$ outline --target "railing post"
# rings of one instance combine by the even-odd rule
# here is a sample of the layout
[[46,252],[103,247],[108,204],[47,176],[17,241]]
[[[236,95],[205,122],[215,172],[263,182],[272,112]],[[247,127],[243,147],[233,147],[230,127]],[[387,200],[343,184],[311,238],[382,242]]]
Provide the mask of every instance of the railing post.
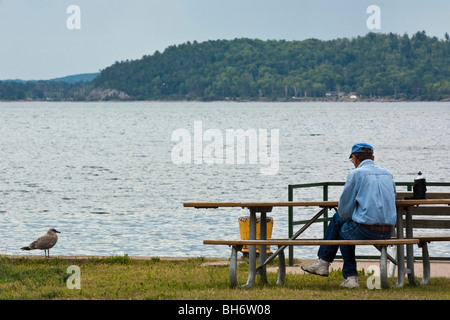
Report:
[[[288,238],[290,239],[293,235],[293,207],[289,206],[291,207],[288,207]],[[289,246],[289,254],[288,252],[289,258],[289,266],[293,266],[293,246]],[[290,184],[288,187],[288,201],[293,201],[293,188]]]
[[[325,234],[327,229],[328,223],[328,207],[325,212],[323,218],[324,216],[323,227],[323,233]],[[328,183],[324,183],[323,188],[323,201],[328,201]]]

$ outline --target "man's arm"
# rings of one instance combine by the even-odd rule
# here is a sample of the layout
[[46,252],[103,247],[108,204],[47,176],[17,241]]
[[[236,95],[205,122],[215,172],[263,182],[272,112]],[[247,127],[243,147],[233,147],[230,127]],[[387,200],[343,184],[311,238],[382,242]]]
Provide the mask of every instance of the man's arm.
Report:
[[356,206],[356,201],[355,201],[357,194],[357,183],[356,172],[352,171],[348,176],[346,183],[345,183],[343,192],[340,198],[338,208],[339,215],[343,218],[352,218],[353,213]]

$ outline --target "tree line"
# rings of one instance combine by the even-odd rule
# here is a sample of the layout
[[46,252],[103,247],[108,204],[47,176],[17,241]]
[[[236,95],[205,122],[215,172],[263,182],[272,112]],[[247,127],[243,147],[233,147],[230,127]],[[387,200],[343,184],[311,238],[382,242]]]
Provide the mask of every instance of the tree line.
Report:
[[74,100],[78,100],[82,101],[86,99],[88,93],[92,88],[92,81],[81,81],[76,83],[72,83],[64,81],[48,80],[40,80],[38,81],[0,81],[0,100],[55,100],[59,101]]
[[[163,51],[144,56],[140,59],[117,62],[103,70],[89,85],[80,91],[76,87],[61,88],[63,93],[67,89],[70,94],[59,93],[59,97],[74,95],[79,99],[89,99],[89,92],[93,89],[113,90],[132,100],[196,99],[200,100],[249,99],[284,100],[352,96],[363,98],[441,100],[450,98],[450,41],[447,33],[444,39],[427,36],[424,30],[411,36],[407,35],[372,33],[354,38],[343,38],[326,41],[311,39],[299,41],[244,39],[224,40],[212,40],[199,43],[195,41],[171,46]],[[2,87],[0,82],[0,99],[4,98]]]

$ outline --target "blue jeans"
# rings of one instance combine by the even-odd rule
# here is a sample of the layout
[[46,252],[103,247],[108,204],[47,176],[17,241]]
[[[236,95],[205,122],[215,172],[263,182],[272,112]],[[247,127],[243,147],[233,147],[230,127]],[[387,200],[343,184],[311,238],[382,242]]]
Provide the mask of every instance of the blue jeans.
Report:
[[[393,229],[380,231],[367,228],[358,224],[350,219],[342,219],[336,211],[330,222],[324,236],[324,240],[361,240],[384,239],[390,239]],[[334,246],[330,245],[323,245],[319,247],[318,256],[319,258],[330,263],[334,261],[334,260],[339,247],[344,261],[343,268],[343,277],[346,278],[350,276],[357,276],[357,272],[355,254],[355,245],[349,245]]]

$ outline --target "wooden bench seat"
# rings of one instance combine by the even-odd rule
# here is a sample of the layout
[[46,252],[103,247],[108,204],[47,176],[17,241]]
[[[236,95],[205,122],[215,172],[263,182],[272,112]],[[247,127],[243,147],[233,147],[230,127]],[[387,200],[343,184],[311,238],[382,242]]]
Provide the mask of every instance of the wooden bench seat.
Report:
[[297,239],[293,240],[289,239],[278,239],[256,240],[204,240],[202,244],[209,245],[230,245],[228,246],[237,245],[263,245],[268,246],[272,245],[276,246],[281,245],[291,246],[292,245],[296,246],[323,245],[387,245],[410,244],[419,244],[421,240],[417,239],[401,239],[391,238],[393,239],[379,240],[333,240],[311,239]]
[[446,241],[450,241],[450,234],[431,234],[423,233],[425,234],[420,233],[416,233],[415,235],[414,233],[414,239],[418,239],[421,242],[427,242]]
[[[391,245],[406,245],[421,244],[421,240],[417,239],[392,239],[382,240],[333,240],[311,239],[297,239],[293,240],[289,239],[246,240],[203,240],[204,245],[227,245],[232,247],[230,260],[229,275],[231,287],[238,287],[237,276],[237,253],[245,245],[249,245],[260,246],[260,252],[266,251],[265,246],[270,246],[272,245],[280,247],[287,246],[305,246],[328,245],[374,245],[381,251],[380,262],[380,277],[382,288],[388,288],[387,259],[388,261],[387,247]],[[281,284],[285,282],[286,269],[284,251],[282,250],[278,253],[279,264],[279,268],[277,284]],[[267,281],[265,273],[265,268],[257,268],[264,282]],[[250,275],[249,278],[254,278],[254,275]],[[251,287],[248,284],[242,287]]]

